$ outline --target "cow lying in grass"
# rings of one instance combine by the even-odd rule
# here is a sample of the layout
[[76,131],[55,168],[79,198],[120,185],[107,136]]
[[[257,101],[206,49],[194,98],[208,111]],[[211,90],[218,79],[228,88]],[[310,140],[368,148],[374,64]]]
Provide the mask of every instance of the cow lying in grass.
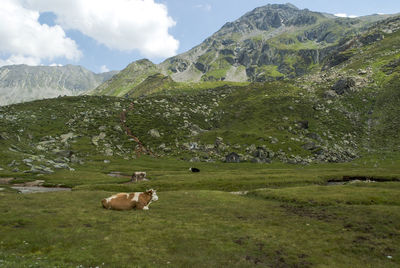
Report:
[[138,209],[142,210],[148,210],[149,206],[152,201],[157,201],[158,197],[155,190],[151,189],[145,192],[125,193],[119,193],[110,197],[103,199],[102,202],[103,207],[107,209],[122,210]]

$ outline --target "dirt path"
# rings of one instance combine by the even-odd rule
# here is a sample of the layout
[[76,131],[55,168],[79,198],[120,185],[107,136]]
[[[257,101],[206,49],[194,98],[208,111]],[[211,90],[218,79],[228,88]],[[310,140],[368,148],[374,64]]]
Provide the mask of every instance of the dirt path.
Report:
[[[135,150],[138,157],[139,156],[142,154],[147,154],[153,156],[154,156],[153,151],[152,153],[150,149],[149,151],[137,137],[133,135],[132,131],[130,130],[126,124],[126,116],[127,110],[125,109],[124,108],[120,115],[120,121],[122,126],[125,131],[126,135],[133,139],[138,145]],[[129,110],[132,111],[134,110],[134,104],[132,103],[130,103]]]

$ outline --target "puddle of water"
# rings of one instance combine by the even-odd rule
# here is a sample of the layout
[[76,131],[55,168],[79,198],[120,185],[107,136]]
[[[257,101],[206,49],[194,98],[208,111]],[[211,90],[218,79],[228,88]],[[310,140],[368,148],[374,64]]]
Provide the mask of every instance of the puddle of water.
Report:
[[342,179],[333,179],[328,181],[326,185],[330,186],[335,185],[341,185],[357,183],[377,183],[381,182],[400,181],[396,178],[384,178],[365,176],[343,176]]
[[340,185],[350,184],[357,183],[374,183],[377,181],[369,180],[352,180],[348,181],[328,181],[327,185],[329,186]]
[[23,194],[38,193],[50,192],[65,191],[71,191],[71,189],[69,188],[56,188],[48,187],[30,186],[13,186],[15,187],[10,187],[18,191]]

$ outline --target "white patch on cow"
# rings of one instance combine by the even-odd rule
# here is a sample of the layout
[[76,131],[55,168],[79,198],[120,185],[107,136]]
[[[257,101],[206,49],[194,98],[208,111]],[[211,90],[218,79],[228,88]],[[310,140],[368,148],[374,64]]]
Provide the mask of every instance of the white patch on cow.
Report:
[[126,194],[126,198],[128,199],[129,198],[129,194],[127,192]]
[[149,210],[149,207],[148,206],[144,206],[143,209],[144,210]]
[[113,196],[106,198],[106,200],[107,204],[111,202],[111,200],[117,197],[118,196],[114,195]]
[[158,199],[158,197],[155,190],[153,190],[152,197],[151,201],[152,200],[153,201],[157,201]]
[[136,201],[137,203],[139,199],[139,195],[142,193],[138,192],[135,192],[133,198],[132,197],[131,201]]

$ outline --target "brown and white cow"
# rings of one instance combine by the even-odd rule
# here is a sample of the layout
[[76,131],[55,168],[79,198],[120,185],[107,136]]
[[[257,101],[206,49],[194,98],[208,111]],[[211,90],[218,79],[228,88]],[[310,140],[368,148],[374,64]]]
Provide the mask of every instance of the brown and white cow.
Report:
[[131,182],[139,182],[137,181],[147,180],[146,177],[146,172],[134,172],[131,177]]
[[107,209],[122,210],[138,209],[142,210],[148,210],[149,206],[152,201],[157,201],[158,197],[155,190],[151,189],[144,192],[124,193],[119,193],[107,198],[103,199],[102,202],[103,207]]

